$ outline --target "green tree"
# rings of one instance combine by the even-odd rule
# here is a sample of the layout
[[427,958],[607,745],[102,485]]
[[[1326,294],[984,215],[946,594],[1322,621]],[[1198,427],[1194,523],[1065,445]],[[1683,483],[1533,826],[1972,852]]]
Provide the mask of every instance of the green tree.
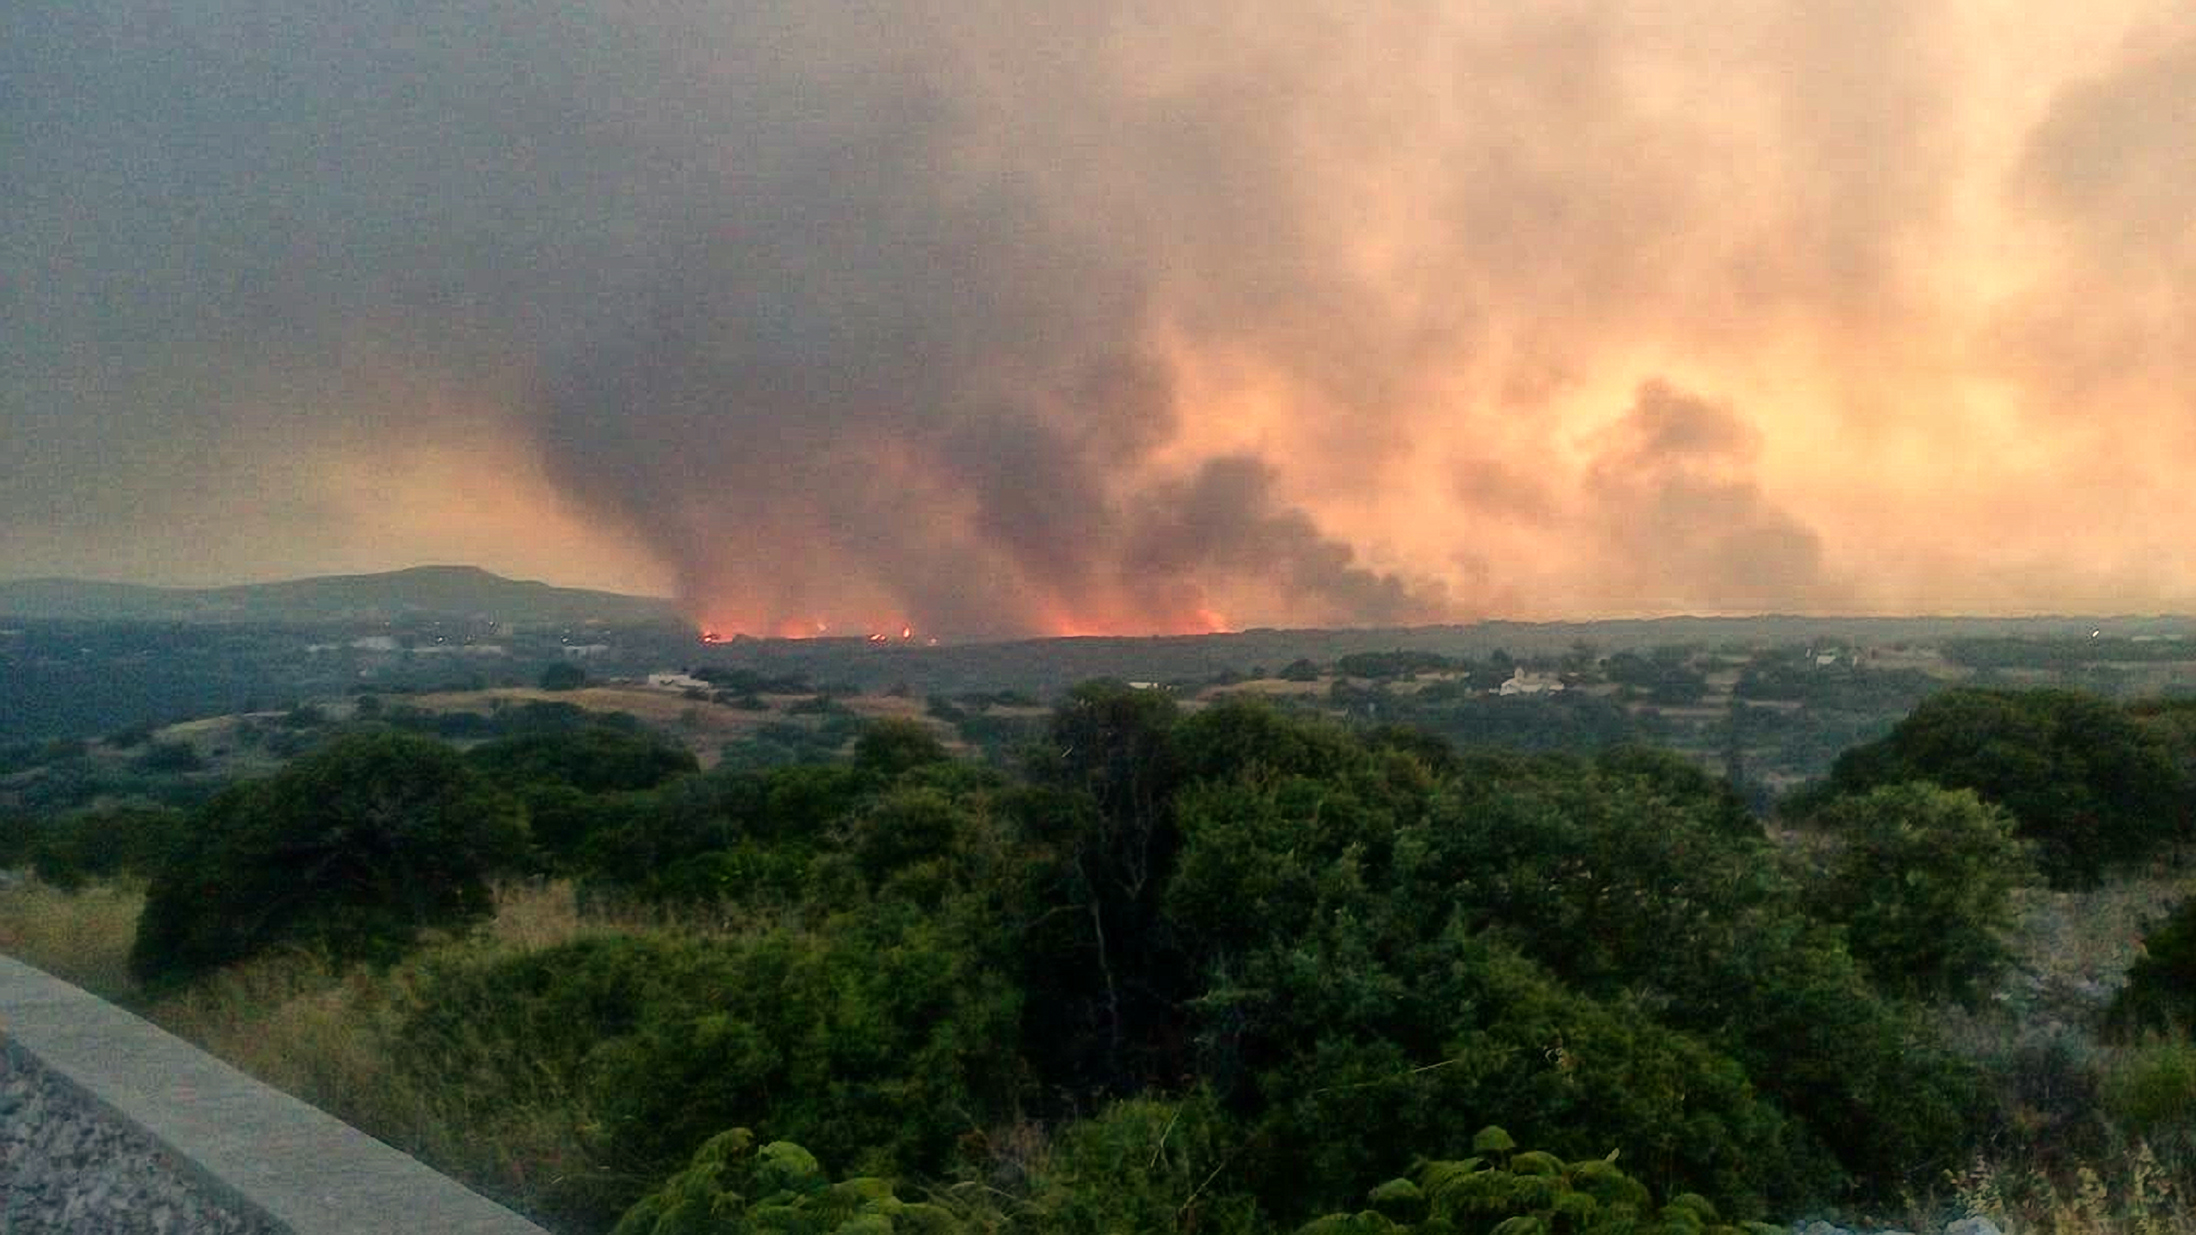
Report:
[[891,718],[872,722],[863,727],[854,745],[854,761],[857,766],[887,777],[896,777],[917,767],[946,761],[949,757],[943,745],[929,728],[920,722],[909,718]]
[[2196,896],[2185,900],[2162,921],[2152,925],[2144,934],[2142,951],[2128,970],[2127,980],[2107,1010],[2106,1024],[2118,1037],[2131,1037],[2142,1031],[2161,1031],[2180,1037],[2196,1036]]
[[1832,802],[1814,821],[1840,838],[1843,846],[1814,888],[1815,903],[1825,915],[1847,926],[1848,946],[1878,987],[1910,996],[1946,995],[1971,1003],[1983,996],[2011,956],[2003,938],[2013,921],[2012,891],[2034,873],[2010,815],[1966,790],[1947,790],[1924,782],[1887,786]]
[[152,880],[131,955],[131,970],[142,979],[178,979],[202,973],[282,942],[318,947],[341,959],[391,960],[429,927],[460,925],[490,912],[489,875],[523,850],[524,816],[513,800],[489,789],[451,748],[432,740],[392,731],[345,738],[295,763],[271,779],[231,787],[194,813],[183,847]]
[[2023,837],[2036,843],[2038,867],[2056,887],[2093,884],[2110,867],[2141,860],[2184,832],[2188,799],[2187,773],[2160,735],[2105,699],[2065,690],[2002,691],[1956,690],[1926,699],[1883,740],[1847,751],[1835,764],[1828,782],[1831,793],[1857,793],[1885,785],[1918,780],[1971,790],[2011,812]]
[[492,782],[509,789],[528,784],[557,784],[588,794],[649,789],[670,779],[697,771],[699,766],[691,751],[651,733],[600,724],[567,729],[544,729],[486,742],[467,753],[466,760]]
[[587,675],[581,667],[568,661],[557,661],[548,665],[540,676],[539,685],[542,690],[559,692],[577,689],[587,684]]

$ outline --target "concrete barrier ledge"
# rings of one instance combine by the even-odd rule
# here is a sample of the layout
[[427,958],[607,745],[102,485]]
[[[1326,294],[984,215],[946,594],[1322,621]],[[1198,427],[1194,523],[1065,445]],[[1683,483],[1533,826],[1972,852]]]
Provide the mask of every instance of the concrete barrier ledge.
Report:
[[229,1066],[130,1013],[12,958],[0,956],[0,1040],[82,1094],[90,1102],[157,1142],[219,1202],[300,1235],[374,1235],[394,1231],[472,1235],[544,1235],[541,1228],[366,1134]]

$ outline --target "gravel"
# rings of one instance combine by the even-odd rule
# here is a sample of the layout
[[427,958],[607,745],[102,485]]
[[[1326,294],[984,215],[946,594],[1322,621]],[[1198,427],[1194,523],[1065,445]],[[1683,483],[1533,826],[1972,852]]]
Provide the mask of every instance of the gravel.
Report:
[[0,1044],[0,1233],[7,1235],[180,1235],[203,1232],[215,1235],[280,1235],[281,1228],[239,1212],[210,1194],[176,1166],[153,1141],[87,1100],[19,1051]]

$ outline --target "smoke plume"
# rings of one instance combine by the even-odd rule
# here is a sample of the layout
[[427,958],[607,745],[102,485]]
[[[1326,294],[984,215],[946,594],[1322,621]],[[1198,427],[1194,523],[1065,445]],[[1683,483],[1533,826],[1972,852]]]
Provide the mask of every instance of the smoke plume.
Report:
[[675,591],[698,621],[764,634],[899,628],[947,637],[1678,611],[2161,608],[2196,604],[2196,566],[2172,542],[2196,515],[2196,326],[2196,26],[2172,3],[1751,4],[1440,6],[1285,0],[663,4],[200,0],[153,7],[92,0],[22,14],[0,52],[0,574],[77,573],[192,582],[469,557],[516,574]]

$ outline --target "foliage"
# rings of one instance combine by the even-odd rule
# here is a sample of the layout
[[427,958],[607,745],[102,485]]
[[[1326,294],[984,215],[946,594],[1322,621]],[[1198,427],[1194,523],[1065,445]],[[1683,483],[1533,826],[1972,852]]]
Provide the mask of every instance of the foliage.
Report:
[[1602,662],[1602,672],[1607,679],[1652,702],[1663,705],[1689,705],[1699,702],[1708,689],[1704,673],[1689,666],[1681,656],[1665,655],[1644,656],[1628,652],[1618,652]]
[[2129,970],[2126,981],[2107,1010],[2106,1024],[2124,1037],[2144,1030],[2167,1031],[2180,1035],[2196,1034],[2196,897],[2190,897],[2144,935],[2142,951]]
[[1173,700],[1159,692],[1139,690],[1122,683],[1100,682],[1077,687],[1056,710],[1045,743],[1031,752],[1031,776],[1053,793],[1021,800],[1053,858],[1038,870],[1046,900],[1060,908],[1025,938],[1025,983],[1038,994],[1021,1039],[1040,1070],[1077,1090],[1098,1094],[1129,1093],[1161,1076],[1178,1075],[1178,1003],[1188,994],[1187,978],[1162,922],[1160,899],[1180,841],[1171,803],[1183,775],[1174,731],[1179,719]]
[[695,1154],[689,1166],[637,1203],[618,1223],[612,1235],[714,1235],[721,1232],[785,1235],[952,1235],[969,1229],[939,1206],[900,1200],[887,1180],[862,1176],[833,1184],[805,1148],[782,1140],[756,1146],[754,1134],[745,1128],[735,1128],[711,1138]]
[[1523,697],[1465,696],[1445,702],[1417,705],[1404,698],[1392,703],[1375,720],[1402,720],[1428,730],[1460,748],[1491,747],[1535,751],[1587,752],[1652,739],[1656,732],[1652,718],[1631,713],[1616,701],[1576,691],[1556,695]]
[[943,762],[949,757],[944,747],[928,727],[910,719],[889,719],[871,723],[862,730],[855,742],[854,761],[857,766],[887,777],[894,777],[925,765]]
[[1351,1214],[1332,1214],[1304,1226],[1297,1235],[1460,1235],[1466,1231],[1515,1235],[1768,1235],[1784,1228],[1755,1223],[1724,1224],[1712,1203],[1695,1193],[1681,1193],[1657,1208],[1648,1189],[1618,1166],[1621,1151],[1569,1161],[1544,1151],[1518,1151],[1512,1137],[1499,1126],[1488,1126],[1472,1138],[1473,1157],[1423,1163],[1415,1179],[1394,1179],[1373,1189],[1366,1195],[1366,1208]]
[[608,1171],[564,1203],[613,1214],[682,1162],[706,1137],[737,1124],[816,1146],[833,1159],[880,1171],[941,1170],[969,1127],[969,1113],[1008,1105],[1018,1080],[1014,1062],[994,1045],[1011,1039],[1019,1001],[999,969],[940,925],[902,911],[837,920],[820,932],[775,930],[724,942],[652,937],[587,939],[529,954],[435,964],[421,974],[416,1010],[402,1031],[406,1058],[438,1074],[468,1077],[488,1101],[508,1101],[547,1080],[581,1094],[601,1116],[599,1153]]
[[135,758],[135,765],[139,771],[155,773],[177,773],[198,771],[204,767],[204,760],[195,747],[186,742],[153,741]]
[[1117,1102],[1066,1129],[1028,1189],[1033,1229],[1065,1235],[1107,1235],[1127,1231],[1191,1230],[1219,1235],[1246,1235],[1269,1228],[1259,1218],[1257,1206],[1242,1187],[1242,1132],[1208,1092],[1196,1091],[1175,1099],[1137,1098]]
[[1343,656],[1336,663],[1336,673],[1345,677],[1376,679],[1409,678],[1421,672],[1436,672],[1449,667],[1451,663],[1447,658],[1432,652],[1397,651],[1356,653]]
[[1509,940],[1583,992],[1645,997],[1670,1027],[1695,1033],[1735,1058],[1763,1093],[1800,1117],[1850,1174],[1882,1180],[1927,1176],[1970,1136],[1976,1083],[1907,1013],[1875,993],[1833,929],[1814,917],[1801,890],[1782,874],[1765,838],[1734,828],[1731,804],[1706,784],[1648,777],[1628,769],[1631,757],[1619,751],[1598,774],[1557,759],[1522,765],[1482,761],[1483,775],[1465,775],[1434,802],[1420,895],[1448,898],[1468,924]]
[[1971,637],[1946,640],[1943,651],[1946,658],[1956,664],[1977,669],[2034,668],[2064,669],[2103,662],[2130,663],[2190,660],[2191,647],[2179,639],[2148,640],[2134,637],[2097,635],[2042,637]]
[[2133,1137],[2187,1165],[2196,1160],[2196,1041],[2180,1035],[2150,1038],[2121,1053],[2107,1073],[2102,1088],[2102,1105],[2115,1124]]
[[30,825],[32,835],[25,855],[38,878],[63,890],[75,891],[90,881],[126,875],[149,879],[183,845],[187,817],[180,810],[148,804],[134,804],[76,811]]
[[551,663],[544,668],[538,680],[539,687],[546,691],[561,692],[574,690],[586,685],[588,680],[585,670],[578,665],[569,661],[559,661]]
[[487,876],[514,859],[524,839],[524,817],[511,799],[488,788],[448,746],[409,735],[384,731],[346,738],[300,760],[269,780],[234,785],[192,815],[183,844],[153,879],[131,959],[132,971],[145,980],[187,978],[282,943],[318,947],[341,959],[390,960],[431,926],[459,925],[483,916],[489,907]]
[[642,790],[699,769],[693,755],[681,746],[645,731],[599,723],[571,728],[547,728],[489,741],[467,752],[467,760],[487,778],[506,787],[544,783],[562,785],[585,793]]
[[2140,860],[2183,833],[2188,802],[2188,775],[2157,734],[2108,701],[2063,690],[2006,691],[1957,690],[1924,701],[1883,740],[1847,751],[1833,766],[1830,791],[1846,795],[1904,781],[1929,780],[1949,788],[1967,788],[2007,810],[2017,822],[2021,836],[2036,843],[2039,868],[2056,887],[2093,884],[2107,868]]
[[[488,1112],[574,1111],[566,1134],[575,1150],[546,1187],[557,1213],[635,1230],[1673,1230],[1926,1185],[1996,1131],[1973,1069],[1958,1063],[1905,999],[1974,987],[2018,849],[2000,809],[1934,786],[1850,796],[1827,816],[1849,842],[1813,881],[1793,870],[1730,785],[1692,758],[1611,742],[1592,758],[1469,749],[1391,721],[1385,709],[1453,710],[1403,689],[1352,687],[1382,726],[1358,730],[1247,698],[1185,712],[1164,692],[1094,682],[1074,689],[1011,769],[953,759],[928,720],[865,725],[848,714],[786,727],[827,761],[706,771],[628,721],[600,729],[575,710],[508,708],[481,721],[503,732],[468,756],[396,732],[346,739],[192,818],[174,868],[307,871],[341,846],[301,822],[446,761],[449,792],[511,816],[523,801],[540,847],[623,927],[524,951],[480,942],[440,949],[395,972],[404,992],[389,1023],[402,1093],[451,1093]],[[228,934],[156,927],[183,912],[157,880],[147,931],[182,941],[200,965],[242,952]],[[1466,1130],[1498,1120],[1545,1153],[1474,1145]],[[352,743],[410,743],[411,756],[369,776]],[[966,719],[1018,705],[977,695],[945,700]]]
[[621,825],[629,818],[629,796],[699,770],[692,753],[645,730],[611,725],[590,725],[577,728],[545,728],[489,741],[467,753],[467,762],[489,781],[511,791],[527,809],[532,840],[551,868],[569,868],[592,835]]
[[1911,996],[1948,996],[1970,1003],[1983,997],[2011,957],[2003,939],[2013,920],[2012,890],[2029,879],[2031,869],[2011,816],[1967,790],[1944,790],[1925,782],[1887,786],[1834,801],[1812,821],[1837,836],[1842,844],[1828,871],[1811,888],[1815,903],[1827,917],[1846,926],[1849,948],[1879,988]]

